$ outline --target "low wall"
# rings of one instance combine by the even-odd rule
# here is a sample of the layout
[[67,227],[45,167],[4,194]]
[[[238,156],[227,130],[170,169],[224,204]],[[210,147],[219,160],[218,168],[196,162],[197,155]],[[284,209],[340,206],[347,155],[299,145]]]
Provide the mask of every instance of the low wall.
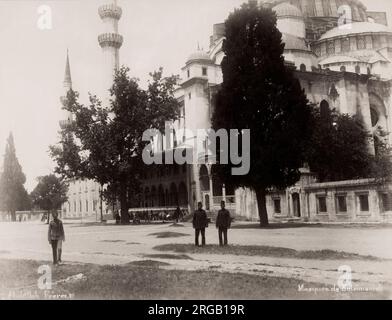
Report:
[[289,188],[284,192],[272,192],[267,197],[267,209],[271,219],[298,219],[306,221],[319,222],[392,222],[392,184],[382,185],[371,179],[363,179],[361,180],[356,180],[322,183],[313,183],[305,186]]

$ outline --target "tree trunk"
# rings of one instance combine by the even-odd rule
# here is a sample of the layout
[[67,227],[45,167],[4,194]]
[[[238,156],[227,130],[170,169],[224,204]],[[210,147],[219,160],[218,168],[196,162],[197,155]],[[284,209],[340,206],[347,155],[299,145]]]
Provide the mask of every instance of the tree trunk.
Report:
[[15,210],[11,210],[10,215],[11,213],[11,220],[12,222],[16,222],[17,218],[16,220],[16,211]]
[[100,192],[100,214],[101,222],[103,222],[103,198],[102,194],[103,190],[103,186],[101,183]]
[[50,217],[51,213],[50,212],[52,211],[48,210],[47,217],[47,224],[51,223],[50,222]]
[[268,216],[266,205],[266,191],[263,189],[256,189],[256,194],[258,209],[260,220],[260,225],[261,227],[265,227],[269,225]]
[[126,184],[124,183],[123,182],[120,186],[120,197],[121,217],[121,224],[129,224],[130,222],[128,210],[127,191]]

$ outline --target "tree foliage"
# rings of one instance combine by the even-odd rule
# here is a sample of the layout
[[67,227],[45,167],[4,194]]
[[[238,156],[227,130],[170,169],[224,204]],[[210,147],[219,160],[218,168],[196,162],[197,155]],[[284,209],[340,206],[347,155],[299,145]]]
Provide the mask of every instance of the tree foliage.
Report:
[[325,115],[321,114],[318,107],[314,107],[313,112],[313,132],[307,152],[307,161],[312,172],[316,174],[318,181],[325,182],[370,178],[377,179],[380,183],[384,183],[392,177],[392,173],[391,150],[385,138],[385,134],[380,128],[372,134],[366,129],[361,118],[355,115],[342,114],[334,110]]
[[32,191],[31,196],[34,205],[39,207],[40,209],[49,211],[58,210],[60,209],[62,204],[68,200],[67,195],[68,189],[68,185],[60,178],[52,174],[44,176],[38,178],[38,183],[34,190]]
[[19,163],[16,153],[13,136],[11,132],[7,140],[7,141],[3,165],[3,171],[0,178],[0,202],[2,210],[10,212],[11,214],[12,221],[16,221],[16,211],[29,209],[30,205],[29,197],[24,185],[26,181],[26,178]]
[[155,128],[163,131],[165,121],[175,120],[178,115],[179,105],[173,94],[177,80],[175,76],[162,78],[162,69],[150,74],[151,78],[146,91],[140,88],[137,79],[129,78],[129,69],[123,66],[116,74],[110,93],[112,98],[109,106],[102,106],[101,101],[95,96],[90,96],[89,106],[84,106],[78,102],[78,93],[71,90],[68,94],[64,108],[72,113],[74,121],[62,130],[60,144],[51,147],[51,155],[57,163],[56,172],[67,178],[78,178],[93,179],[106,186],[105,196],[113,201],[113,195],[120,201],[122,223],[128,223],[128,209],[134,195],[138,195],[141,178],[141,174],[145,169],[141,155],[147,142],[141,140],[145,130]]
[[282,189],[294,184],[299,180],[300,175],[299,168],[303,165],[305,152],[311,133],[311,110],[305,95],[293,73],[285,64],[283,55],[284,45],[281,40],[281,34],[276,26],[276,16],[271,9],[260,7],[254,1],[245,4],[230,15],[226,22],[226,38],[223,44],[223,49],[225,56],[222,62],[223,82],[216,98],[216,107],[213,119],[213,126],[215,130],[222,129],[250,129],[251,139],[250,157],[251,165],[249,174],[244,176],[233,176],[229,173],[232,165],[220,166],[219,174],[223,180],[237,186],[242,186],[252,188],[256,193],[261,225],[269,224],[265,201],[266,190],[273,187]]
[[320,182],[347,180],[363,178],[369,177],[373,160],[373,156],[370,151],[370,137],[369,133],[364,126],[360,118],[346,114],[341,114],[333,110],[327,115],[321,115],[319,110],[316,106],[313,111],[313,132],[310,145],[307,151],[307,160],[310,167],[311,171],[315,173]]
[[373,137],[375,152],[371,167],[371,177],[376,179],[379,184],[384,184],[392,180],[392,149],[387,140],[387,134],[379,127],[374,134]]

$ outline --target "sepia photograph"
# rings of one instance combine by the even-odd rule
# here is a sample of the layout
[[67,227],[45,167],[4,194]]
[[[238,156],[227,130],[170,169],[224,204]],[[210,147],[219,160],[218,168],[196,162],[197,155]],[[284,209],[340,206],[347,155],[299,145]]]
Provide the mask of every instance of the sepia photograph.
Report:
[[237,318],[251,316],[246,301],[331,300],[392,300],[392,1],[383,0],[0,0],[0,99],[0,300],[17,301],[121,300],[145,302],[132,305],[147,318],[230,317]]

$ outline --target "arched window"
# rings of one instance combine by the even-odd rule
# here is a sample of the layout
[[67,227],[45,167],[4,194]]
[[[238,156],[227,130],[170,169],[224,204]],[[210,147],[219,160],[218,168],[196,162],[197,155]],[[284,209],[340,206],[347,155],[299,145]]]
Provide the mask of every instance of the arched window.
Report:
[[357,46],[358,50],[361,50],[366,49],[366,38],[364,37],[359,37],[357,42]]
[[341,66],[340,71],[342,72],[346,72],[346,67],[345,66]]
[[327,54],[330,55],[334,54],[335,52],[335,46],[334,41],[330,41],[329,43],[328,41],[327,48]]
[[371,121],[372,127],[374,127],[378,124],[379,120],[379,115],[377,111],[374,106],[371,106],[370,113],[371,111]]
[[319,58],[321,55],[321,46],[319,45],[318,44],[315,48],[315,53]]
[[320,104],[320,116],[324,119],[329,118],[331,112],[329,104],[326,100],[323,100]]
[[173,130],[173,148],[176,148],[178,145],[177,139],[177,135],[175,130]]
[[358,74],[362,73],[361,72],[361,70],[360,66],[356,66],[355,68],[355,72]]
[[341,44],[341,48],[342,52],[349,52],[350,50],[350,42],[349,38],[346,38],[342,40]]
[[369,66],[367,69],[367,74],[370,75],[371,75],[371,70]]
[[217,165],[213,165],[211,169],[211,171],[213,182],[213,195],[216,196],[222,196],[223,194],[222,190],[223,186],[223,183],[219,177],[217,170]]
[[210,190],[209,183],[209,176],[207,167],[204,165],[202,165],[199,172],[200,186],[202,191],[208,191]]
[[300,66],[300,70],[301,72],[305,72],[306,70],[307,69],[305,64],[301,64]]

